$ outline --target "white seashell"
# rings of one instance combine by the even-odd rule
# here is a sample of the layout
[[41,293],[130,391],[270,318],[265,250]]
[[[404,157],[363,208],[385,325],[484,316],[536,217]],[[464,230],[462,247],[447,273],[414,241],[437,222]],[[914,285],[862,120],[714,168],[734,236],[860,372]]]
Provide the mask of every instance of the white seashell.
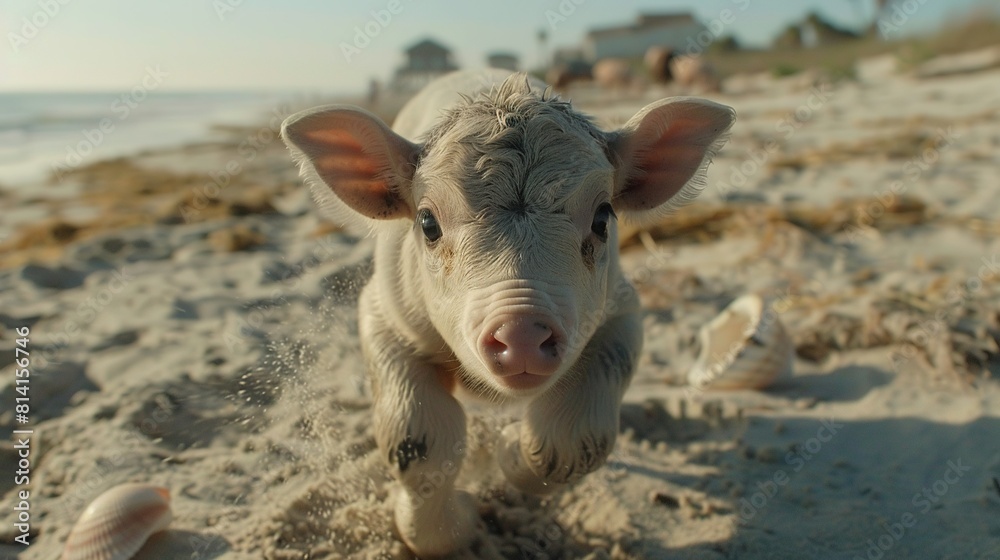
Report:
[[794,345],[775,312],[766,313],[769,307],[760,296],[751,294],[742,296],[729,305],[723,312],[700,330],[699,335],[701,346],[698,358],[688,375],[688,381],[693,387],[724,390],[745,389],[759,389],[769,386],[779,378],[790,376],[793,361]]
[[113,487],[96,498],[83,512],[69,535],[61,560],[128,560],[140,549],[151,535],[166,528],[172,519],[169,491],[165,488],[139,483],[129,483]]

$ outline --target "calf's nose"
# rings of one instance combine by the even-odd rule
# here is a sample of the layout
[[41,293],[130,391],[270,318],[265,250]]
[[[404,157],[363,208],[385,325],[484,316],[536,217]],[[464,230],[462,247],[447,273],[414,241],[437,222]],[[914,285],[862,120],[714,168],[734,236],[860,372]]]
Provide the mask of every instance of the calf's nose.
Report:
[[504,322],[483,340],[481,351],[495,373],[502,376],[529,373],[537,375],[552,375],[558,368],[561,361],[559,354],[559,332],[549,321],[537,318],[516,318]]

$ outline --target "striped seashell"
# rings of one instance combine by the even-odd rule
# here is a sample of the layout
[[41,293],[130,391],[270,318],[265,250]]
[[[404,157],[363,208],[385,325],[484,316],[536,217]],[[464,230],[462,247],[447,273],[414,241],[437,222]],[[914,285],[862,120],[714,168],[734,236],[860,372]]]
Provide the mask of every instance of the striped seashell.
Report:
[[793,361],[794,345],[777,315],[761,297],[749,293],[735,300],[718,316],[700,329],[699,336],[701,346],[699,355],[688,376],[688,383],[697,388],[728,390],[765,388],[780,378],[790,376]]
[[128,483],[111,488],[94,500],[83,512],[69,535],[61,560],[128,560],[139,551],[151,535],[166,528],[172,519],[169,491],[165,488],[139,483]]

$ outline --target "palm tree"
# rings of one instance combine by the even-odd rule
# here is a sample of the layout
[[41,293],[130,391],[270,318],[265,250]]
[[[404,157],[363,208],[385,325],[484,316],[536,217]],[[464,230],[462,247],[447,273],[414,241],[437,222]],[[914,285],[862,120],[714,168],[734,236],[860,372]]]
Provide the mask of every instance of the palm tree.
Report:
[[540,28],[537,32],[536,36],[539,47],[539,65],[543,70],[549,66],[549,61],[547,60],[545,47],[548,37],[547,31],[543,28]]

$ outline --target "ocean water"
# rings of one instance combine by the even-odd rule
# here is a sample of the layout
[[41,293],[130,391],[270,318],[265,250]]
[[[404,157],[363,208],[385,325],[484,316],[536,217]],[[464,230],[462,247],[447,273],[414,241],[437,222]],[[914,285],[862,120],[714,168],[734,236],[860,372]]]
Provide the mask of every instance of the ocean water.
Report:
[[161,92],[153,91],[141,99],[130,92],[96,93],[0,93],[0,188],[8,189],[40,184],[68,169],[79,167],[107,158],[136,153],[146,149],[179,145],[213,138],[210,133],[212,125],[239,125],[256,126],[266,123],[272,111],[286,111],[302,99],[292,94],[219,92]]

